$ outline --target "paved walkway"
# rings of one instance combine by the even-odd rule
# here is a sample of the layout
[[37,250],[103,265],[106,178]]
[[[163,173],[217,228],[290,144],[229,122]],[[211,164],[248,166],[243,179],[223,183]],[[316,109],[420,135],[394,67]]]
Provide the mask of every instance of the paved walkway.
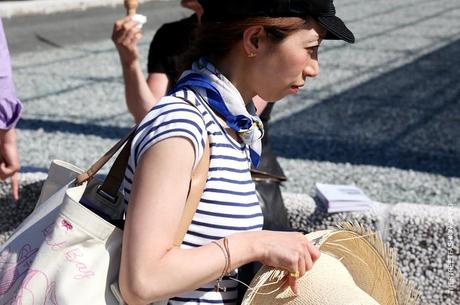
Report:
[[[336,0],[336,7],[358,37],[355,45],[326,41],[319,51],[322,73],[318,79],[308,81],[305,91],[276,105],[272,125],[273,145],[290,180],[286,185],[285,191],[312,193],[314,182],[354,183],[361,187],[375,200],[394,203],[403,201],[430,204],[460,204],[460,66],[460,3],[456,0],[394,0],[380,1],[358,0]],[[24,171],[46,171],[51,159],[58,158],[86,167],[128,129],[132,122],[124,105],[121,72],[117,55],[107,33],[106,39],[82,43],[77,34],[73,44],[61,44],[45,32],[36,34],[49,46],[46,50],[13,54],[14,72],[18,92],[25,105],[24,116],[19,125],[19,139]],[[156,28],[151,26],[153,18],[149,17],[141,47],[142,55],[146,56],[149,42]],[[16,29],[15,18],[5,22],[7,31]],[[112,21],[104,25],[111,28]]]
[[[0,17],[7,17],[7,18],[26,15],[47,14],[70,11],[80,11],[95,7],[116,6],[123,2],[120,0],[77,0],[79,1],[71,0],[30,0],[24,1],[20,0],[18,1],[4,1],[0,2]],[[152,0],[137,0],[141,5]],[[168,2],[173,0],[154,0],[160,2]]]

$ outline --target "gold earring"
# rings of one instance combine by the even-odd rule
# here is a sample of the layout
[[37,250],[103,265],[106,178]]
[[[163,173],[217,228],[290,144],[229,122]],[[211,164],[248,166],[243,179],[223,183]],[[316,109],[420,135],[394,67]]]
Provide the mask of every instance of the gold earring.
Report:
[[250,59],[251,58],[256,57],[256,53],[252,52],[247,55]]

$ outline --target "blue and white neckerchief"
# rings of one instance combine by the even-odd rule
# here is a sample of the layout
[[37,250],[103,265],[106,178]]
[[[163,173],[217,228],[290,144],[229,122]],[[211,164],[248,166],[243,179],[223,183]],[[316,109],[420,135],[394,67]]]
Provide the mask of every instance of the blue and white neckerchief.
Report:
[[263,124],[259,117],[254,113],[251,114],[246,108],[244,101],[240,93],[228,79],[223,75],[210,63],[205,58],[200,58],[200,60],[192,65],[192,69],[185,72],[184,73],[171,91],[172,92],[178,91],[187,87],[193,87],[203,89],[206,93],[205,100],[215,112],[223,118],[226,123],[231,129],[235,130],[244,143],[249,146],[250,157],[252,164],[256,167],[259,165],[262,148],[261,140],[264,134]]

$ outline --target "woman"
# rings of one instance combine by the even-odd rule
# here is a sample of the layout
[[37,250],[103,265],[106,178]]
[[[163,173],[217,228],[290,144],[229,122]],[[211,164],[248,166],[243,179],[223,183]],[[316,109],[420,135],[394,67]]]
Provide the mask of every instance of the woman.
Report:
[[[139,56],[139,51],[137,47],[138,40],[141,36],[141,28],[128,16],[117,21],[114,25],[112,37],[119,54],[122,66],[125,89],[126,103],[136,123],[139,123],[160,98],[176,83],[183,69],[181,60],[189,48],[192,41],[193,34],[204,12],[202,7],[198,0],[181,0],[180,5],[193,11],[193,15],[180,20],[162,25],[156,32],[150,44],[148,55],[147,69],[148,75],[146,82],[143,76]],[[281,194],[281,182],[287,179],[275,155],[269,142],[269,120],[273,104],[267,105],[260,97],[256,96],[252,99],[264,126],[264,136],[262,140],[262,154],[257,168],[258,174],[255,184],[264,217],[264,229],[286,231],[290,229],[286,209]],[[244,272],[245,277],[251,277],[253,272]]]
[[[301,0],[285,6],[286,1],[202,1],[204,13],[197,39],[197,57],[191,69],[184,73],[170,96],[163,97],[142,121],[132,144],[131,155],[124,185],[127,209],[119,282],[123,297],[129,305],[144,304],[169,298],[170,304],[236,304],[238,282],[222,275],[230,274],[231,278],[237,278],[237,268],[249,262],[256,261],[287,271],[287,284],[297,294],[297,278],[313,267],[314,262],[319,256],[319,252],[301,233],[266,231],[262,230],[262,216],[249,171],[250,163],[257,163],[260,155],[260,139],[264,131],[258,118],[248,113],[245,106],[256,94],[268,101],[276,101],[290,94],[296,94],[309,77],[316,77],[319,72],[317,50],[323,39],[342,39],[349,42],[354,40],[353,35],[335,15],[335,10],[330,0]],[[187,195],[191,172],[201,158],[209,134],[211,158],[207,183],[198,208],[181,247],[173,247],[173,241]]]

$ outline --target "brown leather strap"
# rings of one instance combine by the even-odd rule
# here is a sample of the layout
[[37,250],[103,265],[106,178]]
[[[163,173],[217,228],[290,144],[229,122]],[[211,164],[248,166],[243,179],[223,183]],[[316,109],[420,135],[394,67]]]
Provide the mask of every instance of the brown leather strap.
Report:
[[285,176],[275,175],[267,172],[254,169],[251,169],[251,176],[254,181],[266,181],[271,182],[269,181],[278,182],[282,182],[287,181],[287,177]]
[[204,149],[203,155],[201,159],[192,174],[191,178],[189,191],[187,199],[185,205],[180,224],[175,236],[175,245],[178,246],[181,244],[190,224],[195,213],[199,203],[207,180],[210,161],[210,138],[208,135],[208,139]]
[[120,153],[119,154],[113,164],[109,172],[105,178],[103,182],[98,191],[99,194],[107,199],[114,201],[117,200],[118,193],[124,179],[124,174],[128,164],[133,136],[130,137]]
[[137,125],[131,129],[128,134],[121,139],[107,152],[98,160],[85,171],[76,178],[76,185],[80,185],[85,182],[91,180],[96,174],[115,154],[125,143],[134,137],[135,132]]
[[[126,144],[114,162],[108,174],[97,193],[107,199],[115,201],[118,195],[118,191],[124,178],[124,173],[128,163],[132,140],[134,137],[137,126],[135,126],[127,135],[120,140],[106,153],[87,170],[76,178],[76,184],[79,185],[93,178],[96,173],[107,163],[122,146],[125,142]],[[192,173],[190,184],[189,191],[179,227],[175,235],[175,245],[180,245],[185,235],[195,213],[199,203],[207,180],[210,161],[210,137],[208,137],[202,157]]]

